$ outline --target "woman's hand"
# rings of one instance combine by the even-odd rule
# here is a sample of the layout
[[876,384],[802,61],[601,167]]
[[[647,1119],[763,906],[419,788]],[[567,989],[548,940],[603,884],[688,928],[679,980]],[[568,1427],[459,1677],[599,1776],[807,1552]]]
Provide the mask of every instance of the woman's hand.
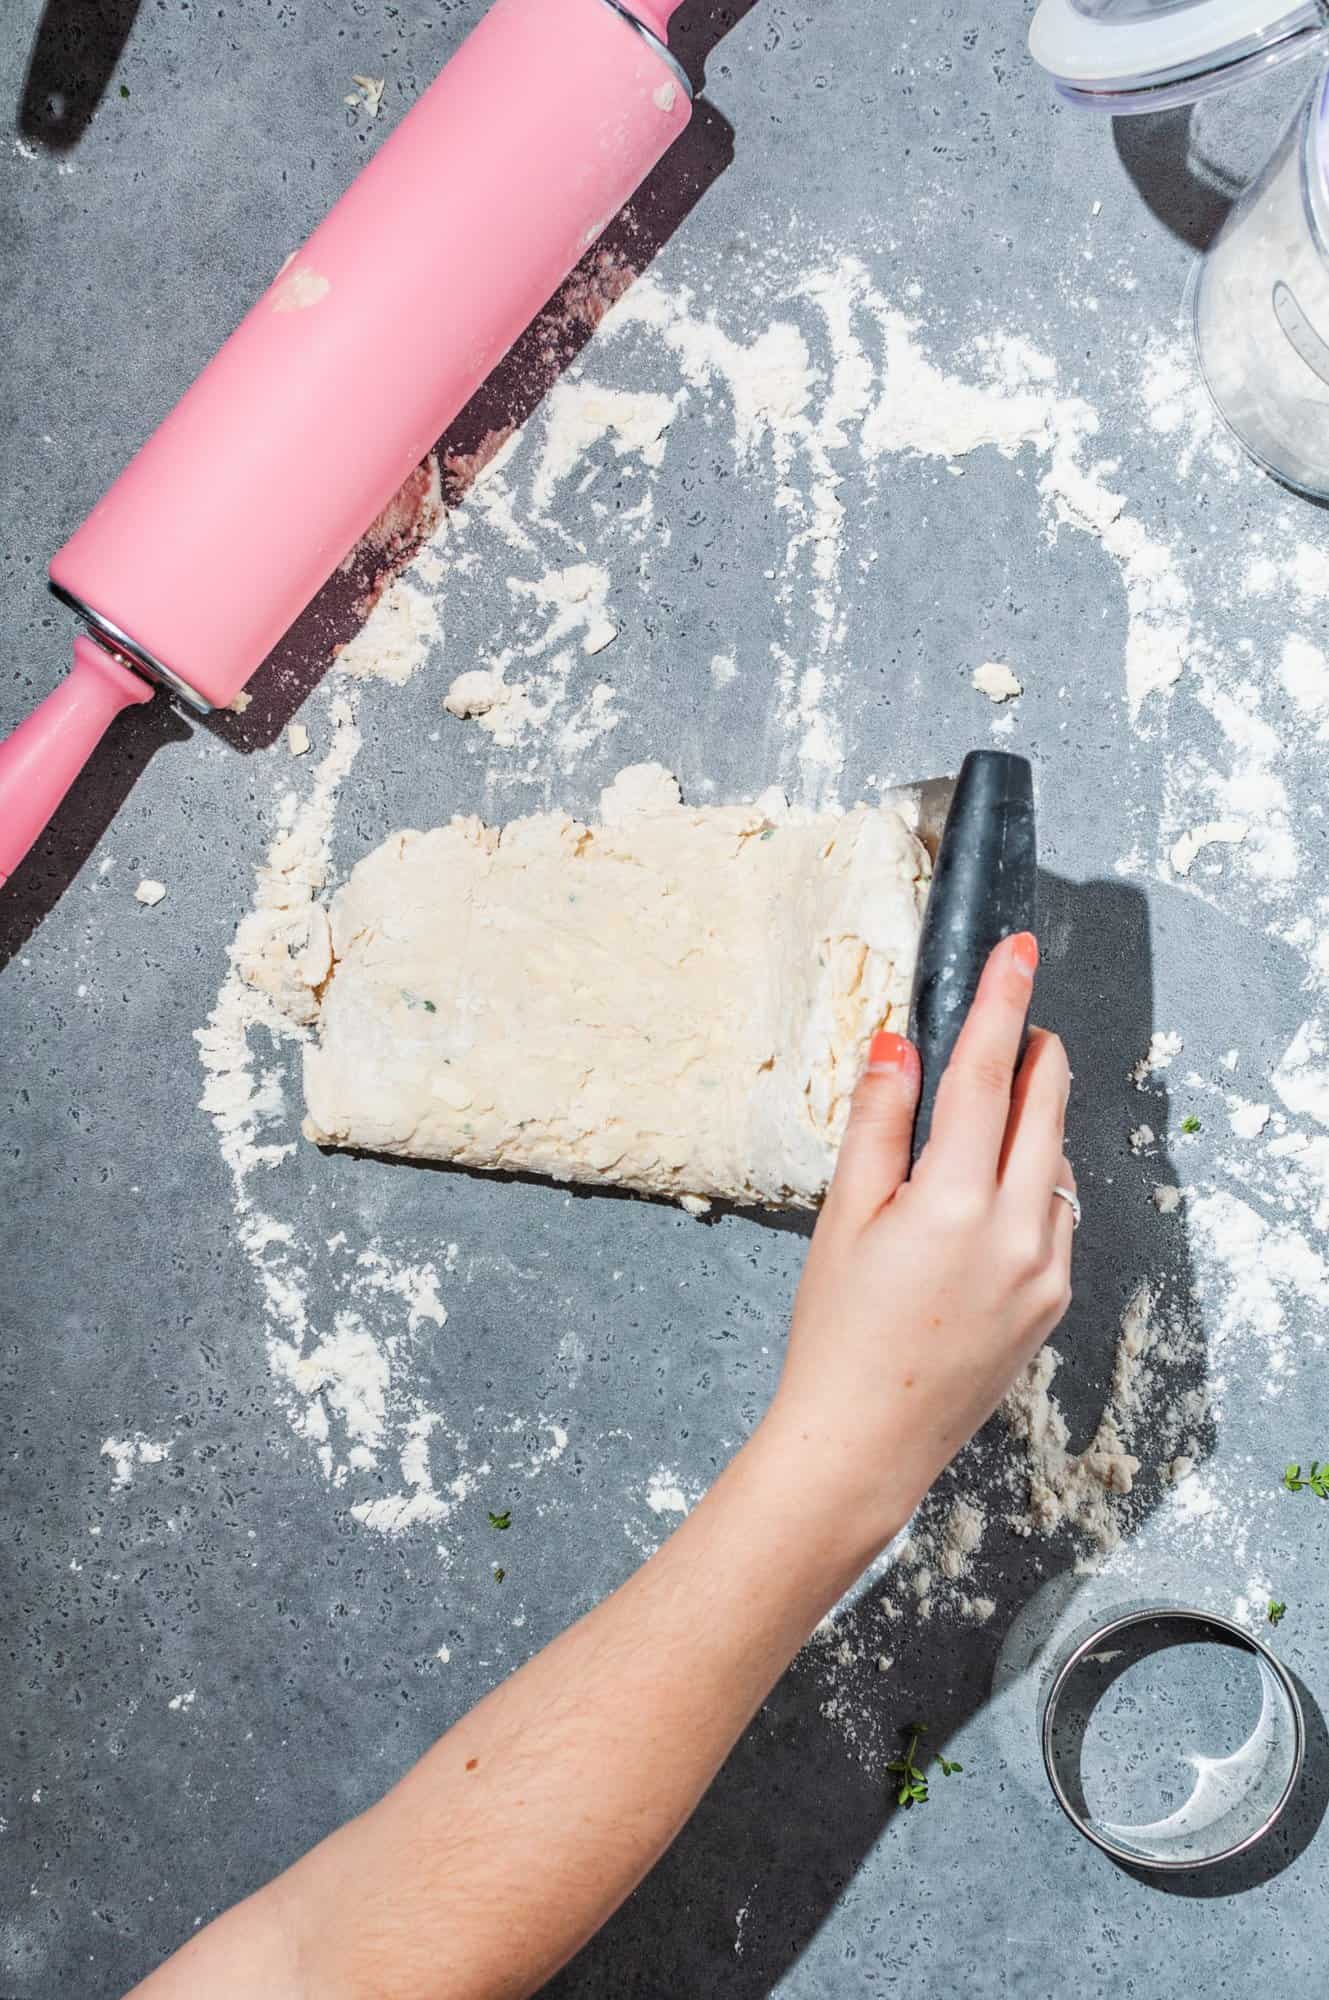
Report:
[[784,1375],[764,1425],[808,1497],[852,1525],[865,1561],[898,1531],[940,1471],[992,1413],[1014,1379],[1059,1321],[1068,1306],[1073,1212],[1052,1190],[1076,1185],[1062,1149],[1070,1070],[1059,1039],[1036,1029],[1016,1071],[1038,953],[1033,936],[1007,938],[992,954],[938,1094],[929,1141],[910,1176],[910,1143],[920,1080],[917,1052],[898,1036],[878,1035],[853,1105],[836,1173],[817,1227],[795,1308]]

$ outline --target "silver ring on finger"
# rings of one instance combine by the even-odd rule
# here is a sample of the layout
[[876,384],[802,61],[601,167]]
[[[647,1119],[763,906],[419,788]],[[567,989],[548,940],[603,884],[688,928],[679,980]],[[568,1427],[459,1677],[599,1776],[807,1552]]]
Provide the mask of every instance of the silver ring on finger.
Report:
[[1053,1197],[1061,1199],[1070,1207],[1072,1215],[1073,1230],[1078,1230],[1082,1217],[1082,1205],[1075,1189],[1058,1184],[1052,1190]]

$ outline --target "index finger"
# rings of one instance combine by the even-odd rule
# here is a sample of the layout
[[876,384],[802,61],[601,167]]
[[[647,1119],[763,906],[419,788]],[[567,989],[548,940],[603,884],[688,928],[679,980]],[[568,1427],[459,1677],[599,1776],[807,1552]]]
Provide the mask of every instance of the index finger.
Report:
[[1038,956],[1037,940],[1027,931],[1005,939],[990,953],[971,1007],[938,1088],[930,1135],[920,1163],[953,1179],[995,1181],[1009,1119],[1013,1081],[1026,1026]]

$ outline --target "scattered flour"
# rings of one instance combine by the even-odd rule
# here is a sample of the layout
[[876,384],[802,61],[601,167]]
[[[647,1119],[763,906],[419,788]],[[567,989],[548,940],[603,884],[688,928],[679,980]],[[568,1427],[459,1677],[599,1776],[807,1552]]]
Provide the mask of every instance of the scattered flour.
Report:
[[414,1334],[425,1321],[441,1329],[447,1321],[447,1312],[437,1293],[438,1273],[433,1263],[395,1265],[376,1244],[362,1251],[355,1260],[363,1276],[357,1283],[374,1290],[395,1295],[406,1304],[408,1314],[407,1331]]
[[1289,633],[1284,643],[1279,670],[1280,681],[1302,714],[1318,719],[1329,717],[1329,657],[1301,633]]
[[1154,1031],[1147,1052],[1130,1072],[1131,1079],[1138,1089],[1148,1088],[1150,1078],[1166,1071],[1185,1046],[1180,1035],[1172,1031]]
[[[600,565],[582,563],[548,570],[539,579],[508,578],[508,590],[519,612],[522,603],[536,606],[538,631],[501,651],[487,667],[467,670],[451,683],[443,705],[458,718],[475,720],[496,745],[511,749],[559,717],[553,745],[558,762],[570,768],[590,745],[613,730],[622,717],[613,706],[614,688],[598,682],[577,707],[567,705],[575,658],[567,642],[579,637],[582,655],[599,656],[619,637],[619,623],[608,613],[609,574]],[[536,670],[519,679],[507,677],[518,662],[537,662]]]
[[107,1438],[100,1447],[100,1455],[110,1460],[113,1468],[112,1485],[113,1490],[123,1489],[132,1484],[136,1467],[160,1464],[170,1456],[172,1446],[170,1441],[154,1441],[138,1433],[127,1439]]
[[406,574],[390,582],[372,616],[338,655],[337,664],[341,674],[358,680],[377,679],[401,687],[415,675],[433,647],[442,645],[443,631],[436,600]]
[[135,900],[146,907],[154,907],[163,901],[167,893],[165,885],[159,881],[149,878],[143,878],[134,891]]
[[[1196,1285],[1209,1308],[1210,1342],[1215,1363],[1239,1340],[1250,1339],[1263,1362],[1265,1394],[1278,1394],[1291,1378],[1299,1347],[1323,1344],[1322,1318],[1329,1303],[1329,1265],[1305,1232],[1289,1222],[1268,1219],[1257,1206],[1224,1188],[1194,1196],[1188,1205],[1192,1233],[1204,1256]],[[1290,1320],[1289,1307],[1298,1302],[1312,1310]],[[1258,1389],[1252,1366],[1249,1388]]]
[[362,109],[370,120],[375,119],[379,112],[386,86],[386,79],[354,74],[351,80],[357,87],[355,92],[347,95],[344,99],[346,105],[354,109]]
[[[396,1257],[375,1238],[356,1251],[342,1229],[323,1246],[324,1284],[335,1300],[329,1327],[317,1327],[309,1305],[313,1246],[299,1243],[294,1226],[264,1211],[258,1196],[263,1177],[297,1150],[279,1068],[257,1055],[257,1046],[297,1051],[307,1026],[302,980],[327,962],[327,924],[320,898],[327,884],[334,805],[362,747],[351,683],[377,675],[396,685],[422,665],[439,630],[428,598],[408,574],[381,596],[352,648],[343,652],[319,698],[325,706],[327,745],[302,793],[289,792],[279,801],[275,834],[258,869],[254,902],[231,946],[230,967],[209,1021],[197,1034],[205,1078],[203,1098],[231,1176],[237,1236],[254,1269],[268,1322],[268,1360],[294,1432],[306,1441],[330,1486],[349,1490],[351,1516],[364,1528],[391,1536],[447,1523],[490,1470],[489,1462],[441,1412],[421,1407],[410,1386],[411,1358],[418,1341],[438,1338],[448,1320],[434,1261]],[[511,1417],[507,1433],[524,1441],[506,1470],[536,1478],[557,1464],[568,1446],[567,1431],[549,1418]],[[442,1254],[444,1271],[457,1271],[461,1246],[451,1242]],[[400,1488],[385,1487],[385,1463],[395,1466]],[[568,602],[581,601],[574,582]]]
[[670,1513],[687,1514],[690,1504],[675,1476],[662,1467],[652,1475],[645,1494],[646,1504],[656,1515]]
[[1322,1126],[1329,1127],[1329,1041],[1324,1030],[1315,1022],[1308,1021],[1302,1025],[1283,1056],[1273,1077],[1273,1085],[1284,1106],[1293,1114],[1309,1117]]
[[1248,830],[1246,823],[1239,820],[1215,820],[1188,830],[1175,841],[1170,851],[1171,866],[1177,875],[1187,876],[1196,857],[1204,849],[1214,845],[1235,845],[1245,840]]
[[1007,1397],[1003,1410],[1012,1435],[1026,1446],[1030,1461],[1028,1507],[1011,1518],[1019,1533],[1049,1532],[1066,1522],[1099,1551],[1114,1548],[1121,1538],[1123,1519],[1116,1501],[1130,1494],[1142,1461],[1128,1450],[1126,1442],[1142,1409],[1142,1382],[1148,1355],[1158,1336],[1152,1320],[1153,1294],[1143,1282],[1126,1308],[1119,1335],[1110,1398],[1088,1449],[1074,1456],[1068,1449],[1069,1434],[1065,1420],[1049,1390],[1061,1358],[1054,1346],[1045,1346]]
[[1272,1108],[1268,1103],[1253,1103],[1234,1096],[1227,1099],[1230,1125],[1234,1135],[1244,1139],[1256,1139],[1263,1133],[1271,1118]]
[[[461,1426],[417,1404],[412,1352],[451,1334],[439,1288],[458,1262],[450,1250],[440,1269],[370,1243],[333,1252],[335,1309],[316,1324],[311,1248],[260,1203],[263,1178],[296,1144],[280,1074],[303,1029],[289,1005],[327,949],[322,907],[336,800],[360,749],[355,682],[402,683],[444,654],[443,593],[487,591],[490,622],[445,696],[492,782],[555,782],[621,725],[659,585],[651,564],[677,526],[655,504],[685,422],[706,427],[775,523],[768,660],[744,658],[745,696],[766,688],[773,775],[800,806],[837,804],[858,681],[846,532],[848,481],[879,481],[892,454],[925,459],[960,477],[973,453],[996,455],[1037,491],[1048,535],[1082,534],[1116,566],[1126,605],[1120,700],[1138,734],[1154,736],[1167,776],[1163,800],[1141,805],[1122,873],[1149,872],[1246,913],[1290,895],[1307,835],[1292,826],[1285,765],[1329,724],[1326,666],[1314,626],[1329,598],[1329,558],[1297,537],[1255,549],[1239,588],[1250,601],[1288,602],[1308,631],[1288,634],[1268,659],[1221,643],[1207,620],[1214,582],[1161,512],[1127,504],[1096,441],[1100,420],[1051,358],[1009,332],[984,333],[941,367],[920,324],[879,291],[855,257],[767,264],[751,297],[719,304],[650,275],[634,283],[600,260],[573,315],[600,327],[585,355],[560,374],[524,429],[505,427],[445,470],[452,503],[429,544],[384,595],[320,693],[319,749],[287,798],[201,1046],[207,1105],[233,1180],[238,1230],[265,1305],[274,1383],[296,1430],[361,1526],[390,1534],[442,1525],[488,1466]],[[982,1571],[1000,1532],[1064,1537],[1091,1562],[1118,1560],[1157,1464],[1171,1468],[1164,1515],[1220,1535],[1238,1503],[1199,1447],[1209,1389],[1157,1390],[1183,1338],[1144,1285],[1122,1321],[1110,1393],[1088,1446],[1075,1452],[1054,1392],[1057,1354],[1042,1356],[1005,1407],[1008,1444],[980,1481],[960,1467],[917,1524],[886,1619],[994,1616]],[[1289,1047],[1267,1089],[1282,1110],[1228,1099],[1240,1195],[1218,1180],[1185,1190],[1186,1221],[1220,1369],[1256,1354],[1265,1393],[1276,1394],[1297,1364],[1293,1329],[1329,1302],[1329,1275],[1304,1218],[1329,1226],[1329,1056],[1322,1027],[1312,1020]],[[1177,343],[1155,343],[1140,363],[1144,419],[1173,442],[1179,465],[1240,470]],[[1329,904],[1280,930],[1329,991]],[[643,1496],[649,1515],[680,1515],[690,1504],[676,1477],[660,1467]],[[1132,1076],[1147,1089],[1181,1053],[1180,1036],[1157,1034]],[[880,1654],[835,1642],[838,1675]],[[737,657],[726,650],[710,666],[717,691],[736,678]],[[618,385],[620,358],[647,372],[649,392]],[[562,1451],[558,1430],[525,1467],[534,1477]],[[1153,1183],[1159,1213],[1177,1214],[1183,1191]],[[1157,1147],[1144,1123],[1129,1134],[1135,1156]],[[592,663],[613,642],[613,688]],[[1186,703],[1188,728],[1167,731],[1168,708]],[[1254,1574],[1238,1535],[1233,1558]]]
[[674,395],[629,392],[607,388],[588,381],[562,381],[555,385],[547,399],[545,442],[532,480],[531,502],[537,513],[545,514],[557,497],[559,487],[572,471],[582,469],[586,454],[603,439],[610,439],[617,458],[636,455],[645,466],[658,468],[664,461],[665,435],[683,399],[682,391]]

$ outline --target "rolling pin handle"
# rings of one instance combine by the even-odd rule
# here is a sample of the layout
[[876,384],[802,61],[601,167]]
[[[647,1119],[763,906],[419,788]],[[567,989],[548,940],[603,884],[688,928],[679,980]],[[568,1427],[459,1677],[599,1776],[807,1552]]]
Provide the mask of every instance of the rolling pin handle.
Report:
[[69,676],[0,745],[0,887],[14,873],[49,822],[114,717],[127,707],[151,700],[154,687],[88,637],[82,635],[73,642],[74,664]]

